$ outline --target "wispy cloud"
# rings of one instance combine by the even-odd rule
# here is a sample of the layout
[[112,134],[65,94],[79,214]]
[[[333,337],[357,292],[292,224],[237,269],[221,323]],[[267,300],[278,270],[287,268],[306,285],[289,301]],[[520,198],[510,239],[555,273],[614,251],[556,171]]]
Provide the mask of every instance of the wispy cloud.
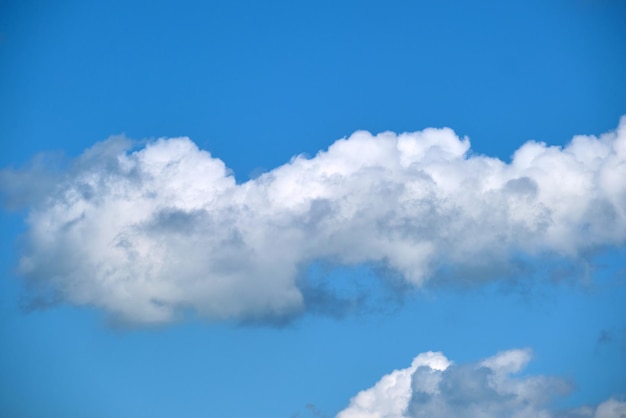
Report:
[[586,406],[575,409],[558,411],[551,408],[551,402],[569,392],[571,385],[568,381],[553,377],[539,375],[531,376],[517,376],[532,358],[529,350],[509,350],[478,362],[467,364],[454,364],[438,351],[419,354],[408,368],[397,370],[383,377],[371,388],[358,393],[350,402],[349,406],[338,414],[336,418],[442,418],[449,417],[496,418],[502,417],[529,418],[622,418],[626,413],[626,403],[615,399],[609,399],[595,407]]
[[431,129],[399,135],[387,132],[374,136],[362,130],[335,143],[312,158],[301,156],[246,183],[237,184],[224,163],[185,138],[160,139],[132,151],[132,141],[117,137],[98,144],[51,175],[39,164],[21,170],[5,169],[0,176],[6,205],[26,204],[30,214],[18,271],[30,286],[54,291],[55,298],[71,303],[101,307],[121,320],[137,323],[161,323],[175,320],[179,313],[192,311],[209,319],[284,318],[307,311],[307,301],[329,299],[327,293],[303,297],[303,281],[298,278],[307,265],[319,259],[348,266],[367,262],[395,272],[407,286],[418,287],[440,281],[478,283],[517,273],[519,259],[532,260],[546,255],[570,261],[598,247],[622,245],[626,237],[626,117],[616,130],[598,137],[577,135],[564,149],[530,141],[518,148],[510,163],[471,152],[469,139],[457,137],[451,129]]

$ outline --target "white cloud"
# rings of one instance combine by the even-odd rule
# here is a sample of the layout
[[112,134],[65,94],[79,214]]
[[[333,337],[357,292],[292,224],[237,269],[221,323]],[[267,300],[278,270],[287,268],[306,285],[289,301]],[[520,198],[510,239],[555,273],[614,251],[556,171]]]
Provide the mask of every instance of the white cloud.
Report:
[[574,418],[578,417],[601,418],[622,418],[626,416],[626,402],[610,399],[595,407],[586,406],[574,410],[556,411],[549,407],[552,400],[567,393],[570,386],[565,380],[544,376],[516,376],[527,364],[531,358],[529,350],[509,350],[477,363],[456,365],[451,362],[441,353],[426,352],[418,355],[409,368],[394,371],[380,379],[373,387],[357,394],[350,402],[349,406],[338,414],[336,418],[445,418],[449,417],[492,418],[508,417],[519,418]]
[[[360,393],[352,399],[349,407],[345,410],[338,414],[337,418],[399,418],[403,417],[411,401],[413,390],[412,386],[415,385],[415,390],[431,395],[435,395],[441,380],[441,372],[447,369],[451,363],[441,353],[427,352],[419,355],[414,359],[410,367],[406,369],[396,370],[385,376],[373,387]],[[413,384],[412,380],[418,369],[420,377]]]
[[[487,280],[506,274],[511,258],[521,253],[530,258],[546,254],[573,259],[585,251],[601,246],[622,245],[626,238],[626,117],[616,130],[598,137],[577,136],[564,149],[530,141],[517,150],[511,162],[470,153],[469,140],[458,138],[451,129],[431,129],[398,135],[388,132],[374,136],[361,130],[309,159],[301,156],[244,184],[237,184],[224,164],[186,138],[161,139],[131,153],[124,138],[113,138],[94,146],[53,177],[41,169],[3,170],[0,181],[8,201],[29,203],[28,226],[19,271],[30,285],[54,290],[58,299],[76,304],[97,306],[131,323],[157,323],[170,321],[187,309],[210,319],[284,317],[306,310],[306,299],[296,277],[309,262],[324,259],[343,264],[379,263],[399,273],[409,285],[420,286],[450,270],[464,274],[452,277],[462,281]],[[36,185],[45,180],[45,190]]]
[[626,402],[619,401],[614,399],[611,399],[599,405],[594,414],[594,418],[626,418]]

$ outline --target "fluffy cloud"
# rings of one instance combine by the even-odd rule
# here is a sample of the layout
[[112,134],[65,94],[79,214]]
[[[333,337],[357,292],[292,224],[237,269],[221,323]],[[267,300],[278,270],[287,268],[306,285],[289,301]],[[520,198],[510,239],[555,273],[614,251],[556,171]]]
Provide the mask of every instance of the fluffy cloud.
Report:
[[307,310],[307,302],[299,276],[309,263],[320,260],[349,265],[372,262],[397,272],[409,286],[420,286],[447,275],[464,282],[490,280],[506,274],[514,257],[554,256],[573,259],[588,250],[603,246],[622,245],[626,238],[626,117],[615,131],[599,136],[576,136],[564,149],[530,141],[516,151],[510,163],[470,152],[470,140],[457,137],[451,129],[431,129],[397,135],[389,131],[375,136],[361,130],[309,158],[299,155],[286,164],[239,185],[224,164],[186,138],[159,139],[133,151],[130,141],[117,137],[95,145],[64,168],[49,172],[41,168],[2,171],[0,179],[7,203],[27,203],[28,225],[18,271],[32,288],[53,292],[57,300],[99,307],[121,319],[137,323],[161,323],[173,320],[182,312],[193,312],[210,319],[282,318]]
[[550,402],[556,397],[568,392],[570,385],[564,380],[543,376],[515,377],[530,360],[530,350],[513,350],[500,353],[479,363],[455,365],[442,354],[430,352],[419,354],[408,368],[394,371],[384,377],[371,388],[358,393],[351,401],[349,406],[338,414],[336,418],[444,418],[451,417],[490,418],[508,417],[519,418],[626,418],[626,402],[610,399],[595,407],[582,407],[574,410],[556,411],[550,409]]

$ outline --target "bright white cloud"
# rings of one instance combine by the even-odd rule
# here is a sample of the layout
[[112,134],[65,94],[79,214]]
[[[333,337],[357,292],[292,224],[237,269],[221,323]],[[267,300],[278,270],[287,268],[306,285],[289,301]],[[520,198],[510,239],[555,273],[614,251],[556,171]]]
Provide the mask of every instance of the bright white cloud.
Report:
[[97,306],[131,323],[158,323],[171,321],[180,312],[190,310],[210,319],[283,317],[306,310],[306,299],[296,277],[309,262],[322,259],[344,264],[379,263],[399,273],[409,285],[421,286],[449,269],[467,273],[458,280],[473,281],[472,272],[480,272],[480,281],[504,275],[512,257],[521,254],[530,258],[545,254],[572,258],[598,246],[622,245],[626,238],[626,117],[615,131],[597,137],[577,136],[564,149],[530,141],[518,149],[510,163],[471,153],[469,140],[457,137],[451,129],[431,129],[398,135],[388,132],[374,136],[362,130],[310,158],[301,156],[244,184],[237,184],[224,164],[186,138],[160,139],[132,152],[124,138],[112,138],[87,150],[64,170],[48,173],[40,167],[19,171],[3,170],[0,180],[8,201],[29,203],[28,226],[19,271],[29,284],[53,290],[59,299],[76,304]]
[[[437,388],[441,381],[441,372],[447,369],[451,364],[442,353],[427,352],[419,355],[414,359],[410,367],[406,369],[396,370],[385,376],[373,387],[360,393],[352,399],[349,407],[345,410],[338,414],[337,418],[399,418],[404,417],[411,401],[414,384],[417,391],[431,395],[436,395]],[[419,368],[421,378],[412,383],[412,379]]]
[[349,406],[338,414],[336,418],[446,418],[450,417],[491,418],[509,417],[516,418],[620,418],[626,417],[626,402],[610,399],[595,407],[584,407],[573,410],[556,411],[549,408],[552,400],[569,392],[570,385],[564,380],[545,376],[516,376],[527,364],[531,358],[529,350],[509,350],[477,363],[456,365],[451,362],[441,353],[426,352],[417,356],[409,368],[394,371],[383,377],[371,388],[358,393],[350,402]]

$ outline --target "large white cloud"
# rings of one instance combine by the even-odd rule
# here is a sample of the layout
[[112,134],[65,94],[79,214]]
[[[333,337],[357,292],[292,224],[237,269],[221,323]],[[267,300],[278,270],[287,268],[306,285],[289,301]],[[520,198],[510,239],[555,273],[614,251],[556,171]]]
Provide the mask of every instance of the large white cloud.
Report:
[[547,254],[571,259],[599,246],[622,245],[626,238],[626,117],[615,131],[599,136],[577,136],[564,149],[530,141],[518,149],[510,162],[471,153],[469,140],[457,137],[451,129],[431,129],[398,135],[388,132],[374,136],[362,130],[309,158],[298,156],[289,163],[239,185],[224,164],[186,138],[160,139],[132,152],[129,141],[115,137],[92,147],[62,170],[46,171],[41,164],[32,169],[4,170],[0,178],[7,201],[29,203],[28,227],[18,271],[35,288],[52,289],[59,300],[100,307],[124,320],[139,323],[164,323],[189,310],[211,319],[281,317],[304,311],[307,303],[297,276],[310,262],[322,259],[341,264],[378,263],[400,274],[408,285],[419,286],[446,275],[461,281],[486,280],[506,274],[513,256],[532,258]]
[[516,376],[530,360],[530,350],[510,350],[476,363],[455,365],[441,353],[426,352],[417,356],[409,368],[394,371],[383,377],[371,388],[358,393],[350,402],[349,406],[338,414],[336,418],[441,418],[456,417],[479,418],[499,418],[503,417],[524,418],[626,418],[626,402],[610,399],[595,407],[586,406],[572,410],[555,411],[549,404],[558,397],[567,393],[570,387],[568,381],[548,376]]

